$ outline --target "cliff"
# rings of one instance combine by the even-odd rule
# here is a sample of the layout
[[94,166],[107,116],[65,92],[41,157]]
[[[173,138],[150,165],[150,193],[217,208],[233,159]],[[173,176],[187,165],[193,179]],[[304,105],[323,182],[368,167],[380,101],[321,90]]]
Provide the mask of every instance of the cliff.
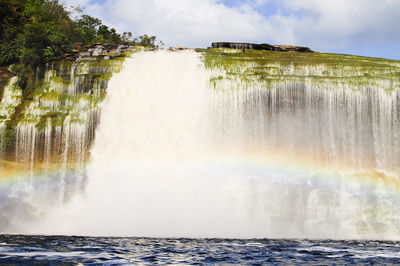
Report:
[[276,45],[264,44],[246,43],[226,42],[213,42],[212,44],[212,48],[225,48],[238,49],[247,50],[245,49],[257,50],[276,51],[287,52],[291,51],[296,52],[313,52],[310,48],[306,47],[299,46],[283,45]]
[[[48,65],[44,78],[35,80],[36,86],[34,91],[29,93],[23,92],[17,85],[15,79],[10,79],[10,74],[5,68],[0,76],[5,84],[0,105],[0,159],[18,163],[24,169],[30,172],[34,166],[45,169],[59,165],[66,169],[75,163],[84,164],[88,157],[90,148],[100,116],[99,102],[104,98],[109,79],[121,69],[124,58],[132,52],[144,49],[125,46],[112,46],[104,44],[96,44],[89,47],[78,47],[73,54],[68,54]],[[376,92],[381,92],[390,94],[400,90],[400,61],[344,55],[315,53],[282,53],[282,49],[291,50],[292,46],[277,46],[229,43],[220,45],[234,48],[220,48],[198,49],[205,67],[211,70],[210,85],[217,91],[222,91],[228,88],[240,90],[276,91],[280,88],[296,88],[294,92],[304,92],[306,87],[310,91],[341,91],[357,92],[361,95]],[[278,100],[277,105],[293,104],[297,98],[300,102],[303,96]],[[275,50],[261,50],[266,48]]]
[[[32,82],[35,86],[33,92],[27,92],[18,87],[16,77],[11,79],[11,74],[4,68],[0,74],[2,88],[0,107],[0,161],[5,160],[17,163],[22,171],[32,171],[34,167],[45,169],[52,165],[61,165],[65,168],[76,163],[84,163],[88,155],[88,150],[94,137],[96,127],[99,120],[99,109],[98,104],[104,97],[108,82],[112,75],[120,70],[125,57],[136,49],[142,49],[126,45],[110,45],[98,43],[77,50],[72,54],[66,54],[48,65],[43,78],[37,77]],[[7,165],[3,161],[2,165]]]
[[203,60],[206,67],[212,69],[217,69],[221,72],[210,79],[218,86],[219,83],[236,81],[241,82],[237,86],[251,87],[256,85],[265,89],[273,89],[286,82],[293,82],[297,81],[309,84],[314,87],[329,89],[344,88],[355,91],[367,88],[379,91],[380,90],[391,92],[400,89],[400,61],[387,59],[338,54],[320,53],[316,52],[310,53],[283,53],[279,51],[248,49],[244,51],[234,48],[211,48],[207,49],[196,49],[203,54]]
[[0,67],[0,100],[1,100],[3,96],[3,92],[5,87],[9,82],[12,76],[12,75],[7,68],[8,67]]
[[[211,72],[210,83],[218,97],[218,104],[227,109],[226,113],[234,117],[231,124],[223,124],[223,129],[227,132],[236,132],[245,129],[257,129],[258,135],[254,135],[253,141],[259,137],[264,141],[271,140],[271,149],[287,152],[294,155],[293,161],[303,157],[318,162],[324,166],[347,167],[351,166],[355,169],[382,169],[400,173],[400,126],[400,61],[385,59],[336,54],[315,53],[285,53],[277,51],[242,50],[226,48],[212,48],[197,50],[203,53],[204,66]],[[285,147],[277,143],[290,144]]]

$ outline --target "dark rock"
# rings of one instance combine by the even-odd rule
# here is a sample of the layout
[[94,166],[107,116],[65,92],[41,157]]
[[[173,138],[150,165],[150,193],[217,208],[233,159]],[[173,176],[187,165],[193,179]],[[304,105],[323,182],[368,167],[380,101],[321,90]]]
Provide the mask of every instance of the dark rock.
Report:
[[[66,53],[60,56],[61,57],[54,58],[55,61],[59,60],[74,61],[80,58],[92,57],[98,60],[107,59],[111,59],[125,56],[125,52],[130,49],[132,49],[132,46],[130,44],[126,43],[115,45],[117,44],[110,44],[97,42],[89,45],[85,46],[79,43],[74,43],[74,49],[72,49],[70,53]],[[109,54],[112,53],[112,55]]]
[[212,45],[213,48],[227,48],[238,49],[247,50],[245,49],[258,50],[279,51],[284,51],[284,52],[288,51],[303,52],[312,52],[311,48],[298,46],[282,45],[270,45],[265,43],[261,44],[249,43],[224,42],[213,42]]
[[1,65],[0,70],[0,100],[2,99],[3,95],[4,88],[8,85],[9,81],[13,75],[7,68],[8,67],[2,67]]
[[245,43],[225,42],[213,42],[212,45],[213,48],[223,48],[242,49],[262,50],[276,51],[280,51],[281,49],[268,44]]
[[297,46],[285,45],[274,45],[274,46],[279,48],[283,50],[281,51],[286,51],[303,52],[314,52],[308,47]]

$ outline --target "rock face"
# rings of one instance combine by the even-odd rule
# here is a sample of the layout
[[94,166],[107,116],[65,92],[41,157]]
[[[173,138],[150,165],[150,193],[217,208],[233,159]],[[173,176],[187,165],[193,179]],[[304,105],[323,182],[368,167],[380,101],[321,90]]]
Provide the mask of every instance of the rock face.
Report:
[[264,44],[246,43],[224,42],[213,42],[212,44],[212,48],[222,48],[243,49],[261,50],[276,51],[281,51],[285,52],[289,51],[300,52],[313,52],[310,48],[306,47],[299,46],[281,45],[274,45]]
[[8,84],[9,81],[12,76],[12,74],[8,71],[7,67],[0,67],[0,100],[2,99],[4,87]]
[[[115,45],[104,43],[99,42],[84,46],[79,43],[74,43],[74,49],[70,53],[66,53],[60,56],[54,58],[53,64],[57,64],[61,61],[69,61],[73,62],[79,59],[84,60],[90,59],[91,60],[106,60],[111,59],[122,58],[126,55],[127,51],[132,50],[134,47],[128,44],[123,44]],[[0,100],[2,99],[4,87],[8,84],[13,74],[8,70],[8,66],[0,66]]]
[[245,43],[225,42],[213,42],[212,45],[213,48],[223,48],[242,49],[262,50],[278,51],[281,49],[268,44],[263,44]]
[[[6,68],[0,68],[0,159],[18,163],[24,166],[48,163],[62,164],[61,168],[68,164],[84,162],[88,157],[88,151],[94,137],[94,132],[99,120],[99,108],[98,103],[102,101],[106,92],[108,82],[112,75],[121,69],[125,57],[130,53],[135,51],[133,47],[126,45],[118,45],[114,46],[97,43],[63,55],[60,59],[49,63],[44,71],[44,78],[38,76],[31,82],[36,85],[31,94],[23,96],[23,90],[17,86],[13,86],[5,90],[5,85],[9,84],[11,75]],[[0,177],[2,169],[0,160]]]
[[74,49],[69,53],[63,54],[62,56],[55,58],[55,61],[66,60],[70,61],[74,61],[81,57],[95,57],[99,60],[106,59],[111,59],[119,57],[124,57],[126,51],[133,49],[132,45],[126,44],[122,44],[116,45],[98,42],[85,46],[79,43],[74,43]]
[[303,52],[314,52],[308,47],[297,46],[285,45],[275,45],[273,46],[281,49],[281,51],[286,51]]

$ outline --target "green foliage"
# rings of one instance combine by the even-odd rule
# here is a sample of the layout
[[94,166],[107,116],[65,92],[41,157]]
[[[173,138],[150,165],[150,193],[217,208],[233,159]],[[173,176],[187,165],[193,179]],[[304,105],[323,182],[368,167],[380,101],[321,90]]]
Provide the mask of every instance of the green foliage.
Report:
[[149,36],[146,34],[140,36],[136,39],[135,40],[136,44],[147,47],[153,47],[157,46],[155,44],[156,40],[156,36]]
[[26,65],[22,64],[13,64],[15,65],[11,65],[10,69],[12,73],[18,77],[18,81],[17,84],[20,88],[24,88],[25,87],[27,83],[27,79],[29,71]]
[[[118,34],[114,28],[109,29],[108,26],[102,24],[101,20],[84,14],[77,21],[73,22],[71,26],[70,37],[75,42],[81,43],[86,45],[95,42],[102,42],[112,44],[118,44],[124,42],[124,40],[120,34]],[[130,33],[131,37],[133,35]]]
[[98,29],[102,24],[101,20],[92,17],[88,15],[82,15],[80,19],[79,19],[72,25],[72,29],[73,39],[79,42],[84,44],[88,44],[92,42],[96,39]]
[[102,24],[101,20],[84,14],[75,20],[71,19],[69,13],[60,0],[0,0],[0,65],[6,65],[15,64],[13,72],[19,77],[19,85],[24,88],[33,82],[27,81],[28,76],[35,77],[34,72],[38,67],[44,69],[45,64],[71,51],[76,43],[83,45],[87,45],[96,42],[102,42],[110,44],[119,44],[123,42],[128,42],[132,44],[137,41],[139,45],[154,47],[156,38],[155,36],[142,35],[134,39],[132,33],[126,32],[122,35],[117,33],[115,29]]
[[3,0],[0,4],[1,13],[2,17],[0,29],[0,64],[5,65],[16,63],[28,65],[32,68],[43,65],[51,60],[56,56],[71,49],[73,40],[68,39],[70,27],[72,21],[64,7],[58,0]]
[[99,26],[97,33],[96,41],[105,42],[112,44],[114,44],[121,43],[122,41],[121,37],[116,31],[114,28],[109,29],[108,26],[104,25],[100,25],[102,26]]
[[123,42],[132,42],[133,40],[133,34],[130,32],[124,32],[122,36],[122,38],[121,36]]
[[21,51],[22,47],[22,36],[21,32],[25,23],[26,23],[26,19],[22,12],[24,9],[23,5],[19,1],[5,0],[1,0],[0,3],[0,64],[3,65],[9,64],[18,61],[19,55]]
[[216,88],[218,84],[222,84],[220,80],[240,81],[241,87],[261,86],[271,89],[288,82],[302,82],[307,84],[311,84],[315,88],[344,88],[354,90],[358,90],[362,88],[381,89],[390,92],[400,88],[400,65],[399,61],[380,58],[374,58],[340,54],[308,53],[246,50],[245,52],[238,49],[229,49],[212,48],[208,49],[196,49],[196,51],[201,52],[205,66],[210,69],[218,69],[216,73],[210,80],[211,84]]
[[0,65],[8,65],[19,61],[19,58],[21,54],[23,49],[22,42],[17,40],[11,40],[8,42],[4,42],[0,43]]
[[6,130],[3,141],[1,149],[6,150],[14,146],[15,145],[16,137],[16,133],[14,127],[15,126],[8,126],[8,127]]

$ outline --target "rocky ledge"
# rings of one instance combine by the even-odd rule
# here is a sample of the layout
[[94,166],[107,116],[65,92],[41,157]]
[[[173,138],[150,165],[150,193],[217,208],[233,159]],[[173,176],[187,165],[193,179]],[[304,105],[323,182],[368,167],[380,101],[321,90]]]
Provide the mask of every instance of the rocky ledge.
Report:
[[310,48],[306,47],[299,46],[283,45],[273,45],[262,43],[264,44],[247,43],[225,42],[213,42],[212,44],[212,48],[223,48],[242,49],[261,50],[276,51],[289,52],[287,51],[302,52],[313,52]]
[[80,57],[95,57],[100,60],[103,59],[112,59],[118,57],[123,57],[126,51],[133,48],[129,43],[116,45],[98,42],[85,46],[79,43],[74,43],[74,49],[69,53],[64,54],[60,57],[55,58],[55,60],[63,60],[74,61]]
[[13,75],[12,74],[8,69],[7,67],[1,66],[0,67],[0,98],[1,100],[3,96],[3,92],[4,88],[8,83],[10,79]]

